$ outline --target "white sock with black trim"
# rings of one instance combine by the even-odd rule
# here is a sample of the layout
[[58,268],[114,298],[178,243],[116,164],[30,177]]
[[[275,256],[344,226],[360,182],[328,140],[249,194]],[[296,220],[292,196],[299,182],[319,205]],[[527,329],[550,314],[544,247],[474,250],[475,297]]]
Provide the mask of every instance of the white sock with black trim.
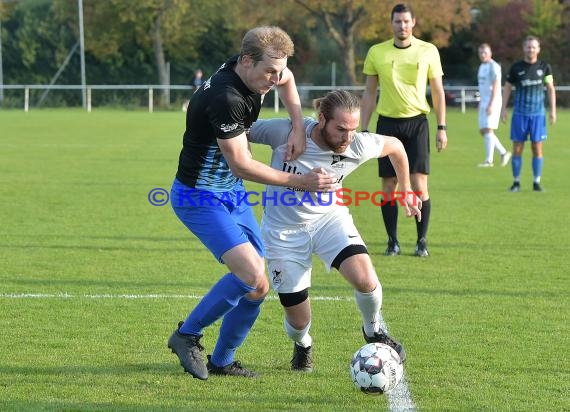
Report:
[[288,336],[301,347],[306,348],[312,346],[312,338],[309,333],[311,322],[309,322],[307,326],[301,330],[296,329],[292,327],[285,317],[284,320],[284,328]]
[[363,325],[365,333],[369,336],[373,336],[380,328],[380,312],[382,305],[382,299],[383,297],[381,284],[378,282],[376,287],[372,292],[364,293],[355,290],[355,299],[363,320]]

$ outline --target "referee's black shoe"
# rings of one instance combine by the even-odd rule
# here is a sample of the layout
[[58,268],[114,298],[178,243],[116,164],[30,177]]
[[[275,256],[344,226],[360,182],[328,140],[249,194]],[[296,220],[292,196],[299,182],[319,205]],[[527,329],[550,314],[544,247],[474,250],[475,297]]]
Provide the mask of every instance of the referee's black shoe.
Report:
[[425,238],[420,238],[417,243],[415,250],[414,255],[418,257],[428,257],[429,253],[427,247],[427,242]]
[[400,246],[398,242],[398,241],[389,240],[388,243],[387,250],[386,248],[385,255],[388,256],[395,256],[400,254]]

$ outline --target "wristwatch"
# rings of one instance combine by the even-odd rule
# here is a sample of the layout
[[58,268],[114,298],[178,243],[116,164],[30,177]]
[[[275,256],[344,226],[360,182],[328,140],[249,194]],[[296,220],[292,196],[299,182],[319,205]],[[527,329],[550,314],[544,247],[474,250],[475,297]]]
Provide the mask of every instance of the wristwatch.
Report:
[[447,126],[445,125],[438,125],[437,128],[437,130],[447,130]]

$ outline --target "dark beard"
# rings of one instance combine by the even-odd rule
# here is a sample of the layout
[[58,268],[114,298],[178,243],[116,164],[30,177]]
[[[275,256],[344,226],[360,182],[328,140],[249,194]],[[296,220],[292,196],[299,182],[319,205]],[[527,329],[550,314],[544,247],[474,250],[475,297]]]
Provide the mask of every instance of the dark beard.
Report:
[[325,122],[325,126],[320,132],[322,141],[327,145],[329,149],[335,153],[341,153],[345,152],[346,148],[347,147],[341,146],[337,146],[335,149],[335,147],[331,142],[330,136],[326,130],[326,126],[328,122],[328,121]]

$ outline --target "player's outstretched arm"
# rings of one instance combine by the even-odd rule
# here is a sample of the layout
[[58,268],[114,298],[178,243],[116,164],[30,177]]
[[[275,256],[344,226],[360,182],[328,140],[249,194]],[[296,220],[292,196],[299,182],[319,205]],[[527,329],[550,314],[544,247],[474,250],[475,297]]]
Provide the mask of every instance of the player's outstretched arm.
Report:
[[285,161],[297,159],[304,151],[306,146],[306,140],[301,103],[293,73],[286,67],[282,74],[282,77],[278,85],[280,98],[287,110],[292,124],[292,130],[289,136]]
[[293,187],[308,191],[316,192],[321,191],[326,192],[336,190],[335,176],[317,171],[313,171],[304,175],[300,175],[289,173],[274,169],[252,158],[251,154],[248,149],[248,142],[245,132],[240,135],[230,139],[218,139],[218,144],[233,174],[237,177],[258,183],[289,187]]
[[403,198],[404,202],[402,204],[408,217],[415,216],[417,217],[418,221],[421,221],[421,212],[422,202],[418,195],[412,190],[409,172],[409,163],[405,150],[401,141],[394,137],[382,135],[384,142],[383,150],[379,157],[389,156],[391,162],[396,172],[397,177],[400,190],[404,192]]

